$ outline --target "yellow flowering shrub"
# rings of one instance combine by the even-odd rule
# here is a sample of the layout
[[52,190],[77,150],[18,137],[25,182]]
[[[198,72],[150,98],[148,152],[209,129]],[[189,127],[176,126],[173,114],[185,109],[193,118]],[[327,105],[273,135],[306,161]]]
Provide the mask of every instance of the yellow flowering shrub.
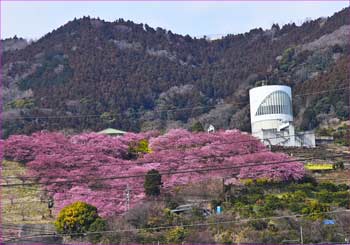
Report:
[[97,208],[84,202],[79,201],[74,203],[63,208],[59,213],[55,223],[56,230],[60,233],[67,234],[74,236],[82,236],[84,232],[88,232],[93,225],[96,221],[100,222],[102,219],[98,216]]

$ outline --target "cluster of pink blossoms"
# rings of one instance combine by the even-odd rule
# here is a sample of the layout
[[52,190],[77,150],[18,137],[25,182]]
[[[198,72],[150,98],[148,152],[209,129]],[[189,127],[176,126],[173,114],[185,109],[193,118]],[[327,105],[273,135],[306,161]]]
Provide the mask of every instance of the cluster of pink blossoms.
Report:
[[[233,176],[238,179],[252,179],[265,178],[278,181],[297,180],[304,176],[303,164],[292,160],[285,154],[271,152],[259,141],[250,135],[237,130],[221,131],[214,133],[193,133],[181,129],[177,129],[160,136],[158,132],[134,133],[129,133],[121,137],[114,137],[93,133],[88,133],[67,137],[59,133],[44,132],[32,134],[31,136],[13,135],[3,142],[5,159],[23,162],[28,168],[26,182],[38,182],[47,193],[55,199],[55,213],[67,205],[78,200],[87,202],[97,207],[100,214],[105,217],[125,212],[125,191],[128,187],[131,191],[131,207],[145,198],[143,186],[145,174],[152,169],[156,169],[162,174],[163,190],[170,190],[174,187],[194,183],[213,178],[228,178]],[[137,159],[128,157],[129,147],[145,138],[149,143],[150,153],[140,154]]]

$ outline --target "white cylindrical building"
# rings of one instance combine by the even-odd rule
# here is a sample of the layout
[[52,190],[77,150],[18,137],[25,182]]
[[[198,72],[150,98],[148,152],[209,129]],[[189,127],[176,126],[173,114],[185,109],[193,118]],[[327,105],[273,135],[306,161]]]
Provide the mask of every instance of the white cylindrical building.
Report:
[[269,85],[267,86],[262,86],[254,88],[249,91],[250,101],[250,110],[252,134],[262,140],[269,139],[268,137],[279,136],[280,140],[268,140],[274,145],[273,141],[278,142],[284,140],[287,145],[294,145],[294,128],[292,124],[293,119],[292,104],[292,96],[290,87],[282,85]]

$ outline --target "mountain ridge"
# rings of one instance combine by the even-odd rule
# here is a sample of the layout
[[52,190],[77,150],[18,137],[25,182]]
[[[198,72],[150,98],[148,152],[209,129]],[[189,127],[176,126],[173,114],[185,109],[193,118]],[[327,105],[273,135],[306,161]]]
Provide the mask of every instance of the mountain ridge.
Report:
[[[274,24],[270,30],[254,29],[243,34],[225,36],[221,39],[209,41],[176,34],[161,28],[153,28],[145,24],[138,24],[120,19],[112,23],[87,17],[73,20],[49,33],[22,49],[3,53],[4,123],[4,136],[15,133],[28,133],[43,129],[55,130],[70,129],[74,131],[95,130],[112,127],[135,131],[151,129],[164,129],[174,127],[188,127],[194,122],[199,120],[204,124],[214,124],[219,128],[237,127],[243,130],[249,131],[248,89],[267,79],[270,84],[284,84],[292,86],[294,93],[309,92],[315,88],[312,84],[322,81],[322,89],[332,89],[335,85],[329,80],[336,76],[335,86],[345,85],[348,78],[345,64],[349,56],[349,44],[343,40],[349,33],[348,7],[326,19],[320,18],[300,25],[290,24],[280,27]],[[335,117],[343,119],[347,118],[348,90],[330,96],[325,108],[312,112],[306,121],[302,119],[310,104],[318,104],[321,98],[313,96],[309,101],[295,100],[294,111],[299,127],[309,129],[318,126],[323,120],[312,122],[312,117],[325,113],[324,119]],[[101,117],[63,120],[48,120],[24,119],[28,117],[80,116],[78,115],[99,115]],[[330,44],[322,48],[317,46],[317,41]],[[337,98],[344,98],[343,103],[337,106]],[[190,110],[184,109],[190,107],[203,108]],[[311,45],[316,45],[314,49],[306,48]],[[12,118],[23,117],[22,121]]]

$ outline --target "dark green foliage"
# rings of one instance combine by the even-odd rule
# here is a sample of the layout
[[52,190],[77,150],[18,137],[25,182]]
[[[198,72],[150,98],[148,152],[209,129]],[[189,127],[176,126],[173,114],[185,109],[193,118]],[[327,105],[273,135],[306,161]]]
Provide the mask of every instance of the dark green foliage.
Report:
[[318,189],[321,190],[325,190],[331,192],[336,192],[338,189],[337,185],[333,184],[335,183],[328,182],[324,182],[324,183],[319,184]]
[[264,220],[258,220],[256,221],[251,221],[250,224],[255,230],[263,230],[267,228],[268,226],[268,222]]
[[318,113],[314,110],[313,106],[309,106],[305,111],[303,115],[302,122],[300,126],[301,129],[305,130],[309,130],[315,128],[317,124],[318,123],[316,118],[317,114]]
[[311,184],[311,186],[315,186],[317,185],[317,181],[316,180],[313,176],[309,175],[305,175],[305,176],[297,182],[300,184],[307,183]]
[[160,193],[160,188],[162,184],[161,180],[161,176],[159,172],[157,170],[153,169],[149,171],[148,171],[146,176],[145,177],[144,187],[146,195],[149,196],[158,196]]
[[350,145],[349,140],[349,134],[350,126],[344,123],[344,124],[337,128],[338,129],[330,128],[321,128],[317,130],[317,134],[323,136],[333,136],[334,138],[335,143],[341,145],[345,146],[349,146]]
[[288,49],[284,50],[281,61],[280,62],[280,69],[285,72],[287,72],[291,67],[295,65],[295,60],[294,62],[293,57],[295,53],[295,52],[294,48],[286,48]]
[[338,191],[345,191],[350,189],[350,187],[348,185],[344,184],[340,184],[339,186],[338,184]]
[[293,192],[300,191],[297,193],[304,193],[308,195],[310,195],[314,190],[315,192],[316,188],[314,184],[312,183],[303,183],[299,184],[292,184],[287,187],[287,190],[291,192]]
[[307,215],[307,218],[317,220],[325,217],[322,213],[330,210],[330,207],[342,207],[346,208],[350,205],[349,201],[350,193],[348,192],[349,186],[344,184],[338,185],[329,182],[321,183],[317,183],[314,178],[306,177],[298,183],[285,183],[269,182],[261,180],[256,182],[247,183],[244,189],[231,193],[230,201],[232,199],[232,209],[240,213],[241,216],[246,218],[267,217],[275,215],[278,210],[287,210],[292,213]]
[[107,222],[104,220],[100,218],[97,218],[90,226],[88,231],[91,232],[88,236],[89,241],[90,241],[93,243],[98,243],[102,237],[103,235],[103,233],[99,233],[99,232],[107,230]]
[[345,146],[350,146],[350,139],[349,141],[350,135],[350,126],[345,124],[344,125],[338,128],[337,131],[335,131],[333,135],[336,143]]
[[206,107],[207,103],[207,99],[195,86],[188,84],[181,86],[174,86],[162,93],[156,101],[156,110],[159,111],[160,119],[165,120],[171,120],[185,122],[191,117],[195,117],[208,111]]
[[283,207],[283,203],[281,199],[273,195],[266,195],[265,198],[265,206],[269,209],[273,210],[282,209]]
[[170,209],[174,209],[180,205],[180,204],[184,202],[183,198],[182,197],[172,196],[171,194],[167,193],[163,194],[164,197],[165,195],[165,201],[166,207]]
[[319,128],[316,130],[316,134],[322,136],[333,136],[335,129],[331,128]]
[[164,244],[166,243],[165,239],[164,234],[160,232],[156,232],[152,233],[147,230],[140,230],[138,233],[137,238],[137,242],[134,243],[141,244],[151,244],[155,242],[153,241],[159,241],[160,244]]
[[[332,128],[321,128],[317,129],[316,133],[321,136],[330,136],[334,137],[334,140],[337,144],[345,146],[350,146],[349,134],[350,132],[350,126],[346,124],[344,124],[342,125],[336,129]],[[340,168],[342,168],[340,163],[337,167]]]
[[211,206],[211,208],[216,211],[216,207],[221,205],[222,203],[222,201],[220,200],[211,200],[211,204],[210,202]]
[[344,170],[344,163],[342,162],[337,162],[333,164],[333,169],[339,169]]
[[[219,198],[211,201],[211,205],[214,210],[219,205],[223,207],[223,215],[214,215],[204,218],[201,213],[201,209],[196,207],[187,213],[175,214],[168,208],[164,208],[164,203],[153,209],[148,209],[148,214],[143,217],[144,228],[154,228],[160,226],[171,226],[171,229],[163,230],[144,229],[138,232],[137,242],[150,243],[156,241],[163,243],[189,243],[189,241],[198,241],[198,238],[190,238],[193,233],[205,233],[207,237],[202,241],[209,241],[213,243],[266,243],[273,243],[280,244],[292,239],[298,243],[300,238],[300,225],[302,225],[304,234],[304,243],[319,243],[325,240],[335,242],[345,241],[342,235],[347,228],[348,218],[347,213],[328,214],[324,212],[349,208],[349,196],[347,184],[338,185],[331,183],[318,183],[312,178],[304,178],[300,183],[270,182],[262,179],[258,181],[247,183],[244,187],[234,189],[227,193],[229,202],[224,201]],[[183,204],[185,200],[179,201],[177,196],[166,195],[166,204],[174,203],[173,207]],[[191,228],[191,223],[222,222],[222,224]],[[336,226],[327,226],[322,224],[323,219],[336,219]],[[269,218],[275,216],[284,216],[302,215],[301,217]],[[234,220],[237,218],[237,222],[224,224],[226,220]],[[241,219],[253,219],[247,222],[238,222]],[[189,225],[189,227],[180,227],[180,225]]]
[[330,203],[334,200],[331,199],[333,199],[333,195],[332,193],[327,191],[328,190],[322,190],[318,193],[317,194],[318,200],[320,200],[320,202],[326,203]]
[[67,60],[62,53],[50,53],[45,56],[45,62],[38,67],[34,73],[28,77],[20,81],[19,86],[20,89],[25,90],[32,88],[36,88],[44,86],[44,87],[49,86],[56,86],[67,82],[72,78],[73,72],[69,65]]
[[301,210],[301,212],[303,215],[307,215],[306,217],[311,219],[314,220],[322,219],[326,217],[326,216],[325,212],[329,212],[330,210],[330,205],[325,203],[322,203],[317,200],[311,200],[306,202],[306,206]]
[[196,122],[192,125],[190,130],[193,132],[204,132],[204,129],[202,124],[198,121]]
[[186,237],[188,233],[186,229],[182,227],[178,226],[180,227],[177,227],[173,228],[168,231],[167,232],[165,238],[167,243],[171,244],[175,244],[182,243],[183,241]]

